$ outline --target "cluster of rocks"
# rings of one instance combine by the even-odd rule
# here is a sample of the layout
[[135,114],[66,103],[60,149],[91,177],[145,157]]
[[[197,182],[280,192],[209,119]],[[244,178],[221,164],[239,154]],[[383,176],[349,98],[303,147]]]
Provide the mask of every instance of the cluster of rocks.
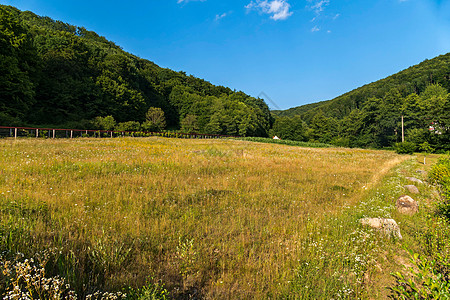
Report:
[[[400,229],[396,221],[392,219],[378,218],[364,218],[360,220],[362,225],[368,226],[378,231],[387,236],[402,239]],[[408,195],[401,195],[397,200],[395,205],[398,212],[402,214],[412,215],[416,214],[419,210],[418,202]],[[418,187],[414,185],[410,184],[403,187],[411,194],[420,194]],[[406,179],[414,183],[421,184],[425,183],[421,180],[413,177],[406,177]]]

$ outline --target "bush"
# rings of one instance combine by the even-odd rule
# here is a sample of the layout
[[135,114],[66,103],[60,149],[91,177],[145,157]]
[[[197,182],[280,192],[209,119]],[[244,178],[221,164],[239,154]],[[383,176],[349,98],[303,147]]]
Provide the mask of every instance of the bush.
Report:
[[390,289],[393,295],[391,297],[395,299],[450,299],[450,283],[441,271],[439,267],[439,263],[442,259],[438,253],[436,260],[429,259],[420,256],[417,254],[411,254],[412,258],[411,261],[415,267],[409,269],[412,276],[412,278],[408,278],[399,272],[392,274],[396,280],[396,285]]
[[125,122],[119,123],[116,125],[115,130],[120,131],[139,131],[141,126],[139,122],[133,121],[127,121],[129,122]]
[[436,165],[435,164],[429,172],[428,178],[430,182],[434,184],[439,186],[441,194],[443,195],[444,200],[437,204],[438,208],[438,213],[450,219],[450,156],[446,156],[448,157],[441,158]]
[[106,130],[113,130],[116,125],[116,122],[112,116],[101,117],[99,116],[94,119],[92,123],[95,129]]
[[350,139],[347,137],[336,137],[332,139],[330,143],[333,145],[340,147],[350,147]]
[[435,184],[439,184],[442,185],[450,181],[450,156],[442,158],[441,158],[436,165],[434,165],[430,171],[428,176],[430,181]]
[[416,149],[417,149],[417,145],[415,143],[409,142],[404,142],[402,143],[396,143],[394,147],[396,153],[401,154],[413,154]]

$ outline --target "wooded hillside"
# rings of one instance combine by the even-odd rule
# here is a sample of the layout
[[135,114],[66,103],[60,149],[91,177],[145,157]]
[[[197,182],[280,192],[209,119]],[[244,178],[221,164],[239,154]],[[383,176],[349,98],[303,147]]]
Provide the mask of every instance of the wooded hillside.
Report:
[[[124,51],[120,47],[91,31],[45,17],[41,17],[27,11],[23,12],[13,7],[0,5],[0,125],[50,125],[80,128],[102,124],[102,122],[91,122],[94,118],[111,116],[114,122],[119,122],[124,129],[135,129],[142,123],[149,120],[147,114],[150,108],[161,108],[168,128],[207,133],[249,136],[266,136],[272,122],[268,107],[262,99],[257,99],[223,86],[216,86],[204,80],[168,69],[161,68],[152,62],[135,56]],[[146,129],[156,129],[148,125]]]
[[[332,100],[315,103],[286,110],[272,112],[278,118],[274,125],[273,133],[286,137],[285,125],[280,131],[280,123],[289,124],[303,122],[303,133],[296,138],[303,139],[316,140],[344,146],[359,147],[373,147],[377,148],[393,146],[397,142],[401,142],[401,117],[404,116],[405,124],[405,140],[417,146],[425,142],[432,144],[434,148],[444,151],[450,150],[449,128],[450,104],[450,53],[424,62],[386,78],[351,91]],[[290,133],[295,130],[291,128]]]

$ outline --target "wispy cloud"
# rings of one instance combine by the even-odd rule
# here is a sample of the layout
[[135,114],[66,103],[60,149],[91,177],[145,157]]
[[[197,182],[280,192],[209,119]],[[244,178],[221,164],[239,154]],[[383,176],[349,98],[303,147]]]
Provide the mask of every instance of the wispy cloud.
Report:
[[285,0],[270,0],[272,1],[267,0],[261,1],[263,0],[256,0],[252,1],[247,5],[245,7],[248,11],[252,10],[256,10],[262,13],[271,15],[270,18],[276,21],[280,20],[284,20],[288,18],[294,13],[290,11],[290,4]]
[[215,18],[215,21],[218,21],[224,18],[229,15],[228,13],[225,13],[221,14],[217,14]]
[[192,2],[198,1],[203,2],[207,1],[205,0],[177,0],[177,2],[178,4]]
[[310,29],[312,33],[316,32],[321,31],[325,32],[329,34],[333,31],[325,29],[330,25],[330,21],[333,22],[337,20],[341,15],[340,13],[334,13],[326,12],[330,4],[330,0],[307,0],[309,4],[305,7],[314,13],[314,16],[311,20],[311,22],[317,24],[317,23],[321,25],[320,27],[317,25]]
[[330,2],[329,0],[309,0],[307,1],[311,3],[311,5],[309,5],[309,8],[314,11],[317,15],[319,15],[325,10],[326,6],[328,6]]

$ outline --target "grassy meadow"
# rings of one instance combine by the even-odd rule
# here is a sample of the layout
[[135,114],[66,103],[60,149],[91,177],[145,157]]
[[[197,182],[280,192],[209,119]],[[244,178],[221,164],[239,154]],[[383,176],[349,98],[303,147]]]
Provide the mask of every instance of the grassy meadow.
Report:
[[[96,291],[120,291],[128,287],[136,289],[146,286],[155,293],[168,294],[168,298],[241,299],[282,298],[316,298],[340,299],[366,298],[378,287],[375,273],[377,261],[374,251],[389,242],[360,226],[357,220],[378,209],[377,216],[389,216],[391,207],[384,208],[385,195],[374,191],[374,187],[398,164],[407,158],[392,152],[348,149],[316,149],[228,140],[188,140],[153,138],[87,139],[36,139],[0,140],[0,224],[2,260],[14,260],[18,254],[25,258],[45,257],[46,276],[62,276],[80,298]],[[7,289],[10,282],[3,278],[0,288]],[[393,196],[401,193],[395,180]],[[375,202],[369,206],[367,198]]]

